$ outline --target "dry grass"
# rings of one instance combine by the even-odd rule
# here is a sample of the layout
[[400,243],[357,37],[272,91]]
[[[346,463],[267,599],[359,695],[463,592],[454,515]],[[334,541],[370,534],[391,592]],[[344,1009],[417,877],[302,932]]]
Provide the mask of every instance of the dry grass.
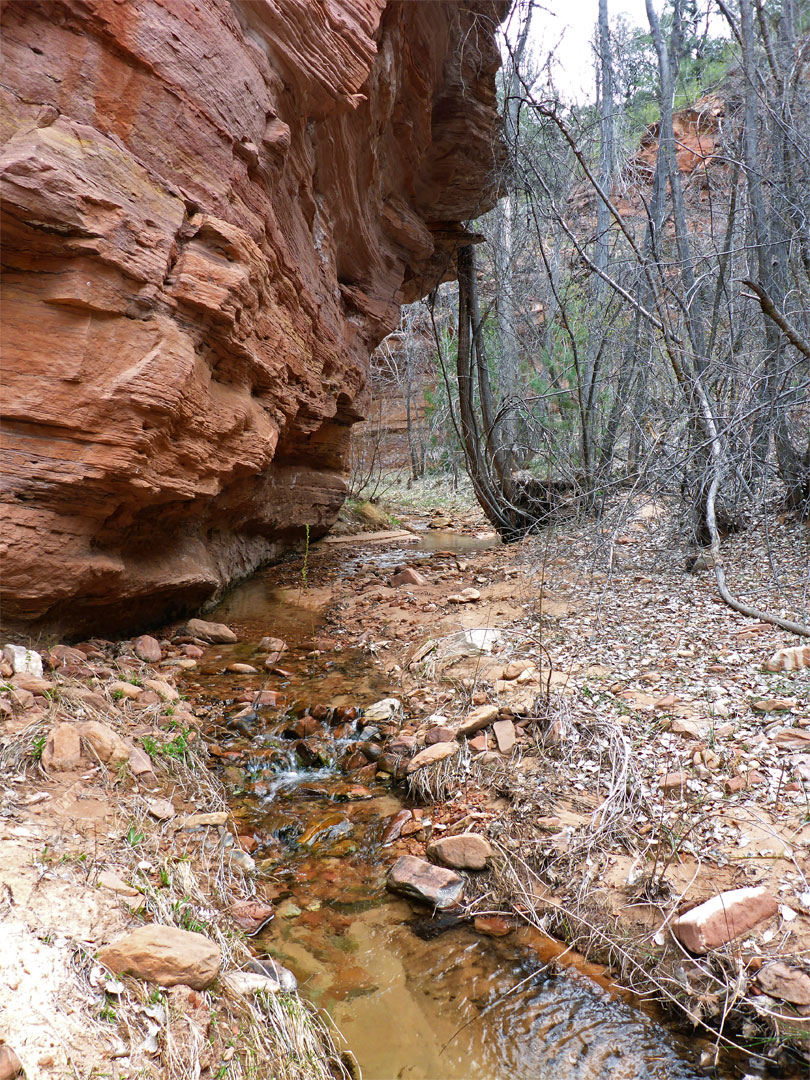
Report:
[[406,777],[408,796],[416,802],[426,805],[445,801],[471,780],[472,771],[471,757],[466,744],[461,746],[458,753],[450,757],[424,767]]
[[[656,816],[636,776],[631,747],[619,726],[606,720],[573,724],[565,698],[552,698],[549,719],[555,721],[564,738],[552,751],[541,749],[541,770],[522,775],[516,761],[493,768],[472,766],[477,784],[508,796],[513,806],[489,832],[498,853],[491,874],[481,881],[470,911],[515,913],[539,930],[566,943],[591,960],[604,964],[619,984],[642,999],[653,1000],[715,1040],[715,1051],[732,1048],[771,1063],[794,1046],[806,1052],[810,1031],[806,1019],[767,996],[749,994],[744,961],[733,942],[700,958],[689,955],[667,929],[667,918],[679,905],[664,879],[665,859],[652,856],[659,846],[655,828],[644,838],[637,825]],[[632,889],[639,905],[660,912],[658,924],[666,937],[662,946],[652,942],[649,926],[619,917],[600,900],[600,878],[608,857],[618,851],[630,856],[640,869]],[[586,763],[594,765],[592,790],[599,793],[599,802],[581,826],[556,829],[546,836],[533,822],[569,796]],[[439,783],[426,777],[423,786],[426,791]],[[683,835],[687,835],[691,822],[684,821]]]
[[[113,861],[119,873],[140,893],[135,917],[205,934],[220,946],[223,977],[208,991],[183,999],[184,988],[163,990],[130,978],[115,978],[97,962],[88,947],[78,940],[72,944],[70,985],[64,985],[64,1005],[81,1016],[81,1028],[105,1060],[116,1060],[126,1073],[156,1080],[187,1080],[228,1075],[229,1080],[258,1080],[271,1076],[280,1080],[327,1080],[350,1077],[329,1031],[313,1007],[292,993],[256,993],[249,999],[236,995],[222,978],[246,966],[252,955],[244,935],[234,927],[226,911],[231,902],[256,894],[255,879],[231,861],[228,831],[209,829],[203,837],[175,830],[174,821],[158,822],[149,815],[145,796],[133,788],[127,765],[117,768],[90,765],[94,787],[104,790],[117,815],[106,839],[96,843],[92,854],[70,849],[61,825],[54,821],[64,873],[74,878],[78,905],[98,866]],[[71,695],[72,683],[64,682],[44,716],[5,739],[0,751],[0,769],[7,780],[26,780],[19,788],[29,793],[43,775],[40,759],[48,731],[57,721],[100,720],[126,736],[132,720],[112,698],[102,707]],[[151,783],[164,796],[179,791],[187,802],[210,811],[226,808],[223,788],[207,766],[203,741],[195,738],[180,752],[152,752],[155,776]],[[153,726],[158,747],[158,725],[167,721],[165,704],[138,710],[137,724]],[[90,1077],[70,1049],[64,1047],[74,1077]],[[177,738],[170,730],[165,739]]]

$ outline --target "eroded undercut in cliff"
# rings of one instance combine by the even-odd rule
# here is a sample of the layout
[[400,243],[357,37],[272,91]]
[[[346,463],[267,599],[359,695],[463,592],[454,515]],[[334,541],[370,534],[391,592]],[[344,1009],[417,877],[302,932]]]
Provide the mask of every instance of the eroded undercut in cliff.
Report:
[[179,0],[122,5],[111,0],[12,0],[3,7],[5,75],[0,116],[0,175],[4,264],[4,623],[80,633],[125,630],[199,605],[304,534],[321,535],[342,503],[350,426],[364,414],[367,356],[398,319],[399,305],[426,293],[447,273],[467,221],[494,201],[496,26],[504,5],[488,1],[419,3],[341,0]]

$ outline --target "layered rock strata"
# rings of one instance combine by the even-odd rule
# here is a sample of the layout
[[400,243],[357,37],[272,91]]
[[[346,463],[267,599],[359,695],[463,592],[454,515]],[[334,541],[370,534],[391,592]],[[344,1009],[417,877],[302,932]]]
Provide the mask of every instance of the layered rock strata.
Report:
[[81,633],[130,629],[201,605],[310,529],[313,538],[328,529],[344,497],[350,426],[363,415],[368,353],[396,323],[399,305],[422,295],[450,273],[465,221],[492,205],[497,152],[494,30],[504,4],[490,1],[387,3],[383,0],[10,0],[3,7],[4,78],[0,94],[0,184],[3,254],[3,624]]

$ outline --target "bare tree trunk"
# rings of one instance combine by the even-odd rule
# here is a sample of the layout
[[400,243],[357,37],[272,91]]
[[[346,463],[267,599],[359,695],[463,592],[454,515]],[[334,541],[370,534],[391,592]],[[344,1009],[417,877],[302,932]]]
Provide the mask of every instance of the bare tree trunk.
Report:
[[475,406],[477,377],[479,373],[474,364],[474,300],[476,291],[474,249],[470,245],[459,248],[457,259],[458,285],[458,327],[456,361],[461,439],[468,471],[478,501],[488,518],[499,531],[508,525],[492,480],[486,453],[486,439],[479,426]]
[[680,50],[682,42],[681,23],[681,0],[674,0],[672,32],[670,42],[671,50],[666,46],[657,15],[650,0],[645,0],[647,13],[659,65],[661,110],[659,150],[669,182],[675,228],[675,235],[685,294],[687,301],[687,325],[694,361],[695,370],[698,374],[704,370],[706,357],[702,320],[702,307],[701,292],[696,287],[692,253],[690,249],[682,184],[677,162],[673,118],[675,82],[680,61]]
[[[602,277],[597,276],[589,282],[593,301],[584,367],[578,388],[581,423],[581,449],[584,485],[587,503],[591,503],[595,492],[596,455],[594,446],[597,414],[597,390],[604,347],[604,316],[607,299],[607,287]],[[602,191],[610,194],[616,169],[614,79],[607,0],[599,0],[598,17],[598,57],[596,66],[600,129],[599,182]],[[602,272],[607,270],[609,262],[611,213],[606,199],[596,196],[597,225],[594,261]]]
[[[504,108],[505,133],[510,155],[510,172],[507,178],[506,192],[501,205],[496,211],[499,216],[499,240],[493,253],[495,266],[495,308],[498,348],[498,379],[501,401],[505,404],[498,417],[503,441],[496,454],[496,466],[502,475],[507,476],[515,469],[520,427],[518,404],[521,394],[520,345],[517,329],[517,297],[519,285],[516,272],[518,256],[516,230],[519,208],[514,179],[519,132],[521,73],[526,59],[534,7],[531,0],[522,11],[517,41],[504,70],[505,103]],[[480,333],[477,337],[477,353],[484,344]]]

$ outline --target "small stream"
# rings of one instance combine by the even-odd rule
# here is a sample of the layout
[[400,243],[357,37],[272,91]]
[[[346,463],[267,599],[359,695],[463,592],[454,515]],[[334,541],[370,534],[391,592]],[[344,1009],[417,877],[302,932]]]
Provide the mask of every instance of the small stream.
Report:
[[[241,639],[237,645],[216,647],[189,682],[200,697],[226,703],[226,717],[245,707],[234,700],[258,689],[265,677],[258,642],[266,634],[283,638],[289,647],[266,686],[281,695],[276,706],[257,706],[247,718],[211,732],[226,781],[240,778],[232,803],[241,830],[258,836],[257,863],[270,873],[276,916],[254,940],[257,955],[271,955],[295,973],[302,994],[329,1013],[358,1062],[365,1080],[590,1080],[662,1080],[739,1074],[707,1072],[698,1065],[702,1046],[680,1036],[588,974],[589,965],[551,963],[562,948],[528,927],[499,938],[483,936],[464,924],[447,927],[430,919],[430,913],[385,891],[385,872],[400,852],[381,845],[387,825],[403,805],[392,782],[342,770],[359,743],[375,743],[386,734],[385,724],[366,725],[361,710],[394,691],[388,679],[361,650],[326,646],[325,612],[309,605],[292,564],[263,571],[234,589],[210,618],[233,625]],[[415,545],[407,550],[353,548],[332,556],[342,578],[377,568],[383,572],[413,556]],[[250,677],[223,673],[226,664],[252,662],[263,673]],[[435,551],[459,549],[447,535],[429,541]]]

